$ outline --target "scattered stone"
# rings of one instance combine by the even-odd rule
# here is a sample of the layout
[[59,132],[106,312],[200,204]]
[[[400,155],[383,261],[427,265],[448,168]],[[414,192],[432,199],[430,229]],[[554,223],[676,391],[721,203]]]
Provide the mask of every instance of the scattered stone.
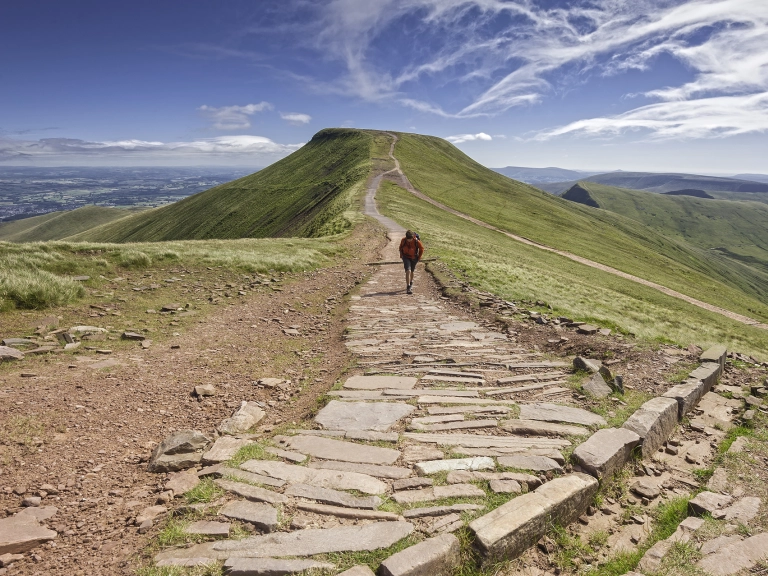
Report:
[[176,498],[192,490],[200,483],[200,479],[195,471],[183,471],[171,475],[165,486],[165,490],[171,490]]
[[428,475],[443,471],[462,470],[491,470],[495,469],[495,464],[492,458],[486,457],[477,457],[473,458],[454,459],[446,460],[434,460],[416,463],[414,468],[419,475]]
[[170,303],[163,306],[162,305],[161,311],[164,312],[174,312],[179,310],[182,309],[182,305],[178,303]]
[[242,500],[229,502],[222,507],[219,514],[228,518],[251,523],[259,529],[265,532],[272,532],[278,527],[278,514],[276,509],[272,506],[266,503]]
[[300,452],[319,458],[358,463],[391,465],[400,457],[400,452],[397,450],[353,443],[320,437],[299,435],[291,437],[284,437],[286,445]]
[[219,427],[219,431],[224,434],[240,434],[248,431],[260,421],[265,415],[264,411],[254,402],[249,402],[243,401],[240,408],[231,417],[224,420]]
[[746,525],[758,514],[761,504],[760,498],[754,497],[744,497],[739,500],[730,506],[721,510],[724,519],[728,521],[736,521],[742,524]]
[[373,390],[396,389],[406,390],[413,389],[417,382],[417,378],[413,377],[385,376],[352,376],[346,380],[343,386],[345,389],[364,390]]
[[147,521],[152,521],[158,517],[163,515],[167,513],[167,510],[164,506],[158,505],[144,508],[137,516],[135,522],[138,525],[140,525]]
[[394,481],[392,486],[394,491],[428,487],[433,485],[433,480],[430,478],[415,477],[413,478],[408,478]]
[[748,440],[747,436],[738,436],[732,443],[728,450],[728,453],[740,453],[744,451]]
[[538,420],[552,422],[562,422],[585,425],[606,425],[606,421],[600,416],[584,409],[553,404],[539,403],[532,403],[520,405],[520,419],[525,420]]
[[728,576],[744,569],[750,569],[761,560],[765,559],[768,548],[768,532],[763,532],[739,542],[733,543],[722,548],[717,552],[703,558],[697,563],[698,567],[715,576]]
[[378,496],[357,497],[353,496],[348,493],[320,487],[303,484],[292,484],[283,493],[288,496],[299,497],[317,501],[322,503],[351,508],[375,509],[381,505],[382,501]]
[[498,457],[497,461],[499,465],[518,469],[538,471],[554,471],[560,473],[564,472],[561,466],[553,459],[543,456],[534,456],[522,454],[512,454],[514,455]]
[[599,372],[594,374],[587,382],[582,385],[583,390],[589,395],[598,399],[607,397],[612,393],[612,389],[607,385],[602,375]]
[[199,385],[194,387],[194,394],[199,397],[211,397],[216,395],[216,388],[211,384],[205,384],[203,385]]
[[134,332],[124,332],[121,336],[122,339],[129,340],[138,341],[142,341],[146,339],[146,336],[142,334]]
[[733,500],[732,496],[717,494],[709,491],[705,491],[700,493],[694,498],[689,501],[689,508],[694,515],[700,516],[706,513],[713,514],[718,510],[728,505]]
[[[338,471],[334,469],[316,469],[312,467],[298,466],[275,461],[249,460],[241,465],[242,469],[259,474],[281,479],[291,483],[300,483],[340,490],[357,490],[363,493],[372,495],[383,494],[387,491],[387,484],[369,475],[352,471]],[[407,471],[409,476],[411,471]]]
[[642,479],[635,482],[631,487],[632,491],[640,496],[651,500],[659,496],[660,492],[659,486],[647,480]]
[[701,547],[700,552],[705,556],[716,552],[722,548],[731,544],[742,541],[743,537],[736,535],[722,535],[718,537],[703,543]]
[[508,558],[514,558],[533,545],[549,530],[553,517],[562,525],[567,525],[574,521],[585,512],[598,488],[598,482],[594,477],[577,473],[555,479],[544,484],[532,492],[517,497],[487,514],[471,522],[469,526],[475,537],[476,546],[482,554],[484,563],[489,563]]
[[13,554],[8,553],[0,555],[0,568],[4,568],[8,567],[13,563],[18,561],[23,560],[24,556],[21,554]]
[[73,334],[87,335],[100,334],[104,334],[108,333],[108,330],[103,328],[91,326],[74,326],[68,330],[68,333]]
[[374,520],[397,521],[402,519],[397,514],[389,512],[378,511],[367,509],[352,508],[303,502],[296,502],[297,509],[320,515],[329,515],[342,518],[346,518],[358,520]]
[[207,452],[202,455],[202,461],[203,465],[210,465],[228,461],[243,447],[253,443],[253,441],[248,439],[231,437],[232,436],[222,436],[217,439]]
[[209,438],[199,431],[193,430],[182,430],[167,437],[154,450],[149,461],[148,470],[156,473],[177,471],[187,469],[195,466],[201,461],[203,448],[210,442]]
[[416,508],[404,511],[403,515],[406,519],[426,517],[444,516],[448,514],[465,512],[466,511],[475,511],[484,509],[485,506],[477,504],[453,504],[455,505],[431,507]]
[[384,560],[379,569],[380,576],[450,576],[459,565],[461,561],[460,556],[460,545],[458,539],[451,534],[443,534],[423,541],[397,553]]
[[582,371],[586,371],[592,373],[597,373],[601,365],[599,361],[588,359],[581,357],[576,356],[573,361],[573,365],[574,369]]
[[272,491],[240,482],[222,479],[217,479],[213,482],[221,488],[227,491],[252,501],[263,502],[274,504],[280,504],[288,502],[288,498],[282,495]]
[[191,524],[184,529],[184,532],[188,534],[196,534],[214,537],[221,536],[228,536],[231,526],[230,522],[220,522],[201,520]]
[[38,496],[29,496],[24,498],[22,502],[22,507],[39,507],[42,501],[42,498]]
[[9,554],[22,554],[56,538],[57,533],[40,525],[37,519],[29,514],[16,513],[18,514],[0,519],[0,555]]
[[489,487],[492,492],[504,494],[518,494],[522,493],[522,486],[515,480],[510,480],[494,479],[489,482]]
[[243,553],[253,557],[308,556],[336,552],[370,551],[390,546],[413,532],[413,525],[407,522],[378,522],[361,526],[346,526],[324,529],[308,529],[295,532],[278,532],[267,535],[251,537],[236,541],[231,540],[216,542],[213,546],[213,550],[226,553],[230,558]]
[[640,440],[639,435],[632,431],[624,428],[617,429],[612,428],[599,430],[586,441],[578,446],[573,453],[573,457],[583,470],[600,480],[611,476],[621,469],[629,459],[633,450]]
[[14,348],[6,346],[0,346],[0,361],[20,360],[24,358],[24,353]]
[[728,476],[726,470],[721,467],[715,469],[713,474],[707,484],[707,490],[714,492],[722,492],[726,490],[728,486]]
[[385,432],[400,419],[406,417],[413,411],[414,407],[404,403],[364,402],[347,402],[332,400],[315,416],[315,421],[328,430],[373,430],[381,432]]
[[641,437],[642,452],[643,458],[650,458],[666,441],[676,427],[678,419],[678,402],[672,398],[657,397],[646,402],[628,418],[622,427],[634,432]]
[[314,570],[319,571],[333,570],[335,565],[311,560],[266,558],[240,558],[234,557],[226,560],[224,566],[227,576],[282,576],[303,573]]
[[290,461],[296,463],[301,463],[308,459],[306,455],[296,452],[288,451],[273,447],[266,447],[265,451],[269,453]]

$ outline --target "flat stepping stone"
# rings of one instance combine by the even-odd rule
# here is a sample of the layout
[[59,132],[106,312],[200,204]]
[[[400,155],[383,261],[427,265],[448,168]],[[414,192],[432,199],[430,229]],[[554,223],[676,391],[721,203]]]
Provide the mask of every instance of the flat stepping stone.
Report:
[[534,420],[509,420],[502,423],[500,427],[514,434],[545,436],[563,436],[576,435],[576,436],[589,434],[591,430],[579,426],[546,422]]
[[439,460],[444,458],[443,450],[435,447],[427,446],[420,444],[413,445],[407,445],[403,448],[402,459],[408,463],[431,460]]
[[337,576],[375,576],[374,572],[366,565],[359,565],[342,572]]
[[307,458],[306,454],[301,454],[297,452],[288,451],[273,447],[266,447],[265,451],[269,453],[279,457],[290,461],[296,463],[300,463],[304,462]]
[[332,399],[315,417],[315,421],[327,430],[373,430],[379,432],[386,432],[400,420],[413,412],[416,409],[408,404],[397,402],[341,402]]
[[397,395],[410,397],[423,396],[427,396],[431,395],[438,396],[464,397],[469,398],[479,398],[480,396],[479,392],[475,390],[468,390],[438,389],[422,389],[424,388],[407,391],[389,390],[385,390],[382,392],[383,396]]
[[395,491],[427,487],[433,485],[433,480],[429,478],[414,477],[416,478],[408,478],[395,481],[392,486]]
[[379,497],[375,496],[361,497],[356,497],[344,492],[331,489],[303,484],[295,484],[288,487],[284,492],[285,496],[299,497],[314,500],[326,504],[351,508],[357,508],[374,509],[381,505],[382,501]]
[[469,331],[474,329],[478,327],[477,323],[466,321],[467,322],[459,321],[455,322],[450,322],[439,325],[440,330],[446,332],[450,332]]
[[246,499],[261,502],[266,502],[272,504],[279,504],[288,502],[288,498],[280,494],[261,488],[240,482],[222,479],[217,479],[213,482],[218,486],[226,491],[231,492]]
[[391,395],[384,396],[381,391],[376,391],[354,390],[351,391],[339,390],[327,392],[327,395],[335,397],[341,400],[355,401],[366,400],[378,401],[385,402],[383,401],[409,400],[411,397],[407,395],[403,394],[395,396]]
[[713,576],[728,576],[743,570],[752,568],[761,560],[765,558],[768,547],[768,532],[763,532],[739,542],[733,543],[723,547],[717,552],[703,558],[695,565]]
[[22,554],[56,538],[57,533],[42,526],[32,514],[16,513],[18,514],[0,519],[0,555],[7,554]]
[[608,423],[601,416],[580,408],[541,403],[520,404],[520,420],[536,420],[552,422],[563,422],[588,426],[593,425],[605,425]]
[[393,464],[400,456],[400,451],[393,449],[364,445],[322,437],[300,436],[286,437],[285,444],[289,447],[309,455],[319,458],[358,463],[388,465]]
[[391,442],[395,443],[399,441],[399,434],[395,432],[379,432],[367,430],[350,430],[345,433],[344,438],[351,440],[374,441],[378,441]]
[[449,459],[432,460],[418,463],[413,466],[416,472],[421,475],[428,475],[443,471],[466,470],[494,470],[496,466],[492,458],[486,457],[477,457],[473,458]]
[[297,559],[257,558],[228,558],[224,564],[225,573],[229,576],[280,576],[304,573],[309,570],[326,571],[335,569],[335,565],[311,560]]
[[250,523],[265,532],[270,532],[276,529],[278,525],[278,514],[276,509],[269,504],[245,500],[243,501],[233,501],[224,505],[219,512],[219,514],[228,518],[234,519]]
[[723,520],[732,521],[736,521],[742,524],[746,525],[758,514],[761,504],[760,498],[754,497],[744,497],[715,515],[719,518],[722,513]]
[[203,454],[202,461],[202,465],[211,465],[228,461],[243,447],[253,443],[253,441],[248,439],[242,439],[229,436],[222,436],[217,439],[209,450]]
[[480,497],[485,498],[486,494],[483,490],[472,484],[454,484],[452,485],[431,487],[418,490],[411,490],[400,492],[395,492],[392,497],[398,504],[410,504],[430,501],[445,498]]
[[485,382],[484,378],[469,377],[463,376],[450,376],[429,374],[421,377],[420,381],[437,382],[449,382],[473,384],[481,384]]
[[428,371],[428,375],[454,376],[459,377],[475,379],[484,380],[485,378],[483,374],[443,369],[431,369]]
[[487,420],[478,420],[460,421],[444,423],[422,425],[412,423],[409,427],[410,429],[421,430],[429,432],[434,432],[467,429],[474,429],[495,428],[499,425],[497,420],[485,419]]
[[605,398],[612,393],[612,389],[608,386],[600,373],[598,372],[593,375],[589,380],[582,385],[584,392],[592,397],[600,399]]
[[512,363],[507,363],[506,367],[511,370],[518,369],[547,368],[560,368],[569,367],[570,363],[565,362],[552,361],[554,362],[534,362]]
[[442,576],[452,574],[461,563],[460,545],[458,539],[451,534],[442,534],[442,535],[430,538],[394,554],[383,561],[379,569],[379,575],[384,576],[414,576],[421,575]]
[[492,492],[499,494],[518,494],[522,493],[522,487],[520,483],[515,480],[510,480],[494,479],[489,482],[489,487]]
[[281,479],[293,484],[301,483],[316,486],[340,490],[357,490],[366,494],[384,494],[387,490],[387,484],[369,475],[353,471],[339,471],[331,469],[317,469],[312,466],[298,466],[276,461],[250,460],[240,466],[244,470]]
[[327,430],[371,430],[381,432],[386,432],[401,419],[411,414],[415,408],[407,404],[401,403],[357,402],[342,402],[333,400],[315,415],[315,421]]
[[452,406],[448,407],[436,406],[430,406],[426,409],[430,415],[464,414],[505,414],[510,412],[512,410],[508,406],[500,405],[491,405],[489,406]]
[[448,484],[467,483],[479,480],[492,481],[497,480],[514,481],[520,484],[526,484],[531,491],[542,484],[541,480],[535,475],[517,472],[493,472],[471,471],[454,471],[449,473],[446,480]]
[[213,476],[222,477],[235,480],[241,482],[245,482],[255,484],[260,484],[278,488],[284,486],[286,482],[282,480],[263,475],[257,474],[234,468],[222,466],[213,471]]
[[484,505],[464,503],[462,504],[458,504],[443,506],[416,508],[404,511],[403,515],[406,519],[428,517],[433,517],[442,516],[454,513],[459,513],[469,511],[475,511],[485,509]]
[[562,473],[563,469],[556,461],[548,457],[540,456],[518,455],[514,455],[498,457],[497,460],[499,465],[518,469],[538,471],[547,471],[551,470]]
[[413,377],[389,376],[352,376],[346,380],[343,386],[346,389],[361,390],[401,389],[406,390],[414,388],[418,380]]
[[445,415],[429,416],[425,417],[413,418],[411,421],[411,425],[424,425],[437,424],[451,422],[464,421],[464,414],[447,414]]
[[451,532],[464,525],[460,515],[454,513],[443,517],[439,517],[435,520],[427,527],[426,532],[431,534],[437,532]]
[[352,463],[336,461],[315,461],[309,463],[306,467],[315,469],[332,470],[347,472],[354,472],[378,478],[395,479],[400,479],[412,476],[412,471],[408,468],[393,466],[384,466]]
[[231,525],[229,522],[219,522],[202,520],[192,523],[183,530],[187,534],[192,534],[210,536],[229,536]]
[[556,438],[525,438],[506,436],[492,436],[465,434],[450,434],[416,433],[406,432],[403,437],[423,443],[431,443],[446,446],[456,446],[480,448],[515,448],[523,450],[533,448],[552,448],[559,449],[572,444],[568,440]]
[[388,547],[412,533],[414,528],[411,523],[399,522],[378,522],[361,526],[346,526],[324,529],[307,529],[294,532],[278,532],[266,535],[251,537],[238,541],[228,540],[214,543],[213,549],[218,552],[225,552],[231,557],[243,556],[256,557],[308,556],[338,552],[370,551]]
[[355,508],[343,507],[321,504],[301,502],[296,502],[296,508],[303,511],[321,515],[328,515],[343,518],[362,520],[373,520],[396,521],[401,520],[401,517],[394,513],[389,512]]
[[543,389],[567,383],[567,380],[551,380],[553,381],[541,382],[535,384],[512,387],[490,388],[486,388],[483,392],[488,396],[493,396],[505,394],[511,394]]
[[420,395],[418,399],[418,404],[458,404],[481,405],[516,405],[518,402],[503,400],[496,400],[481,398],[473,398],[446,396],[445,395],[435,396]]
[[562,372],[548,372],[550,373],[545,373],[521,375],[500,378],[495,382],[498,384],[516,383],[518,382],[535,381],[543,384],[548,380],[556,380],[564,378],[566,374]]

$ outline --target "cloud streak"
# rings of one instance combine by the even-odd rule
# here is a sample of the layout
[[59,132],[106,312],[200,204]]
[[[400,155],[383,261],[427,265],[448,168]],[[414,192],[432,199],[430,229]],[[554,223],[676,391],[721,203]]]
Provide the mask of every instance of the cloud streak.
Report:
[[257,113],[273,109],[273,106],[267,102],[262,102],[255,104],[249,104],[242,106],[227,106],[218,108],[205,105],[201,106],[197,109],[213,122],[213,128],[220,130],[240,130],[250,128],[250,117]]
[[459,144],[467,142],[480,141],[490,141],[494,139],[489,135],[483,132],[475,134],[463,134],[451,136],[446,137],[445,139],[454,144]]
[[310,115],[301,113],[284,113],[280,112],[280,117],[284,120],[292,124],[297,125],[305,125],[311,122],[312,118]]

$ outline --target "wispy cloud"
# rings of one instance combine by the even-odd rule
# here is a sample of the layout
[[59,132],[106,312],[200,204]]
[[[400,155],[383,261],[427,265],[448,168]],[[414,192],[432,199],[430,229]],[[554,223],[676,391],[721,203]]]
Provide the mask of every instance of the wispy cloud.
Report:
[[478,141],[491,141],[493,137],[483,132],[475,134],[463,134],[451,136],[446,137],[445,139],[454,144],[459,144],[467,142]]
[[213,127],[219,130],[240,130],[249,128],[251,126],[250,117],[259,112],[272,109],[273,107],[269,102],[262,102],[255,104],[249,104],[242,106],[227,106],[218,108],[204,105],[197,109],[213,122]]
[[312,117],[310,115],[301,113],[284,113],[280,112],[280,117],[290,123],[296,125],[303,125],[307,124],[311,121]]
[[56,163],[64,161],[70,164],[77,162],[90,163],[97,161],[102,164],[111,162],[139,164],[146,161],[167,164],[186,163],[190,161],[216,163],[222,160],[262,165],[283,157],[300,148],[304,144],[279,144],[263,136],[234,135],[190,141],[169,142],[134,140],[108,141],[91,141],[63,138],[52,138],[36,140],[27,140],[0,138],[0,162],[8,164],[21,162],[43,165],[48,162]]

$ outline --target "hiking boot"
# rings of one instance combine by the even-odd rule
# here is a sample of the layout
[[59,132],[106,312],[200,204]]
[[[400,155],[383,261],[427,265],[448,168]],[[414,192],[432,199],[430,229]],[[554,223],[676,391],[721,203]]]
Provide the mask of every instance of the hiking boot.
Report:
[[407,294],[412,294],[412,290],[410,286],[411,285],[409,285],[406,291]]

